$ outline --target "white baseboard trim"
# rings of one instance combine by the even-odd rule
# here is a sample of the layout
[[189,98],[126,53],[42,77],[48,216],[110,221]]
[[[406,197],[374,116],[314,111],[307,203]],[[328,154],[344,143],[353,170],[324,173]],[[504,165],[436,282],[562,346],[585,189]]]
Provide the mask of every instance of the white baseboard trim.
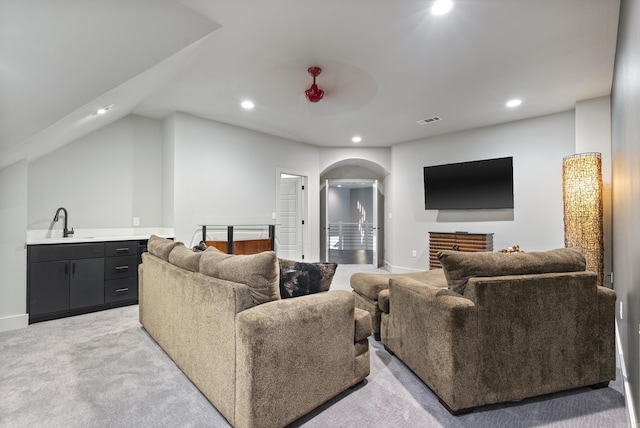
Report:
[[425,270],[421,269],[413,269],[391,265],[386,261],[383,262],[383,267],[391,273],[402,273],[421,272]]
[[21,314],[18,315],[0,318],[0,332],[8,331],[23,328],[28,326],[28,314]]
[[630,387],[627,376],[626,368],[623,351],[621,344],[620,336],[618,327],[617,318],[615,324],[616,343],[619,361],[622,375],[623,379],[624,389],[625,403],[627,410],[630,424],[630,428],[638,428],[638,425],[635,412],[633,399]]

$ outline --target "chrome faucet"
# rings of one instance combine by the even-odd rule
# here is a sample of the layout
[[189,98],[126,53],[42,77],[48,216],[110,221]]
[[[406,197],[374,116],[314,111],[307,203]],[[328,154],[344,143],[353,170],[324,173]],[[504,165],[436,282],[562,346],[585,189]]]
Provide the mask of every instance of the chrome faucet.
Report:
[[69,236],[74,234],[74,232],[73,227],[70,231],[68,228],[68,215],[67,210],[63,207],[61,207],[57,209],[57,210],[53,220],[54,222],[58,222],[59,216],[60,211],[63,211],[64,215],[64,220],[63,237],[69,237]]

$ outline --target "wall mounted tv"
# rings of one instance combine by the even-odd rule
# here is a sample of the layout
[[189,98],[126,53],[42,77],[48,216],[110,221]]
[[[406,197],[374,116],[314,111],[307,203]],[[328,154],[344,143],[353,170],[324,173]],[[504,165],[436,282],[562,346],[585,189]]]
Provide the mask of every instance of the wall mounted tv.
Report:
[[424,182],[425,210],[482,209],[502,209],[514,207],[513,186],[513,157],[508,157],[424,167]]

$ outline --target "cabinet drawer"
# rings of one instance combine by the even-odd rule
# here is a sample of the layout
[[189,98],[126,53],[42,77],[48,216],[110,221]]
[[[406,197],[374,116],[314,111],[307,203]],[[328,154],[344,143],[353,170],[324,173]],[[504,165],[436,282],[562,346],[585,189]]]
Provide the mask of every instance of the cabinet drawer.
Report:
[[104,243],[84,243],[80,244],[58,244],[56,245],[48,244],[28,246],[29,263],[38,262],[42,262],[59,260],[80,259],[104,257],[105,251],[105,247]]
[[109,257],[114,256],[118,256],[137,255],[138,247],[138,241],[118,241],[114,242],[106,242],[106,256]]
[[132,256],[110,257],[105,259],[105,279],[107,280],[132,277],[137,277],[137,255],[130,255]]
[[104,297],[105,303],[109,303],[128,300],[137,300],[138,296],[138,281],[136,277],[105,281],[105,295]]

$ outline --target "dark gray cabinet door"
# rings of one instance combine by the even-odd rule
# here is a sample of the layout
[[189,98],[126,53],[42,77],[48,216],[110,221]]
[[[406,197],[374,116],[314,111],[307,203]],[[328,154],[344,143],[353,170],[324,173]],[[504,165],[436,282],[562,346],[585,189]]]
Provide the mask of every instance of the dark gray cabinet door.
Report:
[[45,262],[31,263],[30,268],[30,298],[29,305],[30,316],[52,313],[69,309],[69,265],[67,261],[53,261],[51,262]]
[[70,304],[70,308],[73,309],[91,306],[100,305],[104,303],[104,258],[96,258],[92,259],[70,260],[70,287],[69,292]]

